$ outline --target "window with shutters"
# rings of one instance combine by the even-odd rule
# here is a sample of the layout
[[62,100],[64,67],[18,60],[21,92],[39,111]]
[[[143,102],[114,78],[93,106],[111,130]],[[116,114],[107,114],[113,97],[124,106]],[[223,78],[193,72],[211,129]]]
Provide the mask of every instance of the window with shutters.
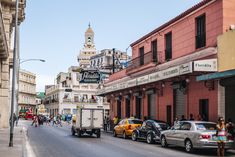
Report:
[[205,14],[202,15],[196,18],[196,40],[195,38],[196,42],[196,49],[203,47],[207,46],[206,45],[206,19]]
[[166,34],[165,37],[165,60],[167,61],[171,59],[172,59],[172,32],[170,32]]
[[140,65],[144,65],[144,47],[141,47],[139,50],[140,64]]
[[153,61],[154,62],[158,62],[158,58],[157,47],[157,40],[153,40],[155,41],[152,41],[151,46],[153,58],[152,57]]

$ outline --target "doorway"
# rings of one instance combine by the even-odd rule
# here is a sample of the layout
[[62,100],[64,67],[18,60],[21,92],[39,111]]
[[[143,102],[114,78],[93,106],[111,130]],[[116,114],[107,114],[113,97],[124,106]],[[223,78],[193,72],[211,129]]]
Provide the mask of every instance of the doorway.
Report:
[[207,99],[200,99],[199,102],[199,113],[204,121],[208,121],[209,119],[209,100]]

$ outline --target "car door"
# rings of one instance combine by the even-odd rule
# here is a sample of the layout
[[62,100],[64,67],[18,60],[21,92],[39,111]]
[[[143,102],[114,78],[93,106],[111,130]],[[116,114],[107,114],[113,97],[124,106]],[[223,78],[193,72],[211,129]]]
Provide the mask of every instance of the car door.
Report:
[[184,146],[185,144],[184,142],[187,137],[189,137],[189,135],[191,128],[191,123],[189,122],[183,122],[180,127],[180,128],[177,132],[175,136],[177,140],[177,145],[180,146]]
[[147,139],[145,138],[147,138],[147,133],[152,130],[153,126],[152,122],[148,121],[147,121],[145,129],[143,132],[143,138]]
[[140,129],[139,130],[139,138],[144,138],[144,135],[146,131],[146,124],[147,126],[146,121],[144,121]]
[[181,123],[179,121],[178,123],[174,125],[171,129],[172,130],[167,131],[167,133],[165,134],[168,144],[171,144],[176,145],[177,143],[177,135],[180,128]]
[[121,130],[123,125],[124,120],[121,120],[116,127],[116,129],[115,130],[117,134],[121,134]]

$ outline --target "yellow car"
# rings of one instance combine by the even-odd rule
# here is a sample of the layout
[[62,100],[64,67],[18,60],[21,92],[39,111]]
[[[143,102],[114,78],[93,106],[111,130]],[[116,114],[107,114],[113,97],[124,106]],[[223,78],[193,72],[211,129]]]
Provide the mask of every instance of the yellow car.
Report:
[[138,119],[128,118],[126,118],[122,120],[114,127],[113,136],[116,137],[118,135],[122,135],[124,139],[125,138],[126,139],[127,137],[132,135],[133,130],[138,127],[142,127],[141,126],[143,122],[142,120]]

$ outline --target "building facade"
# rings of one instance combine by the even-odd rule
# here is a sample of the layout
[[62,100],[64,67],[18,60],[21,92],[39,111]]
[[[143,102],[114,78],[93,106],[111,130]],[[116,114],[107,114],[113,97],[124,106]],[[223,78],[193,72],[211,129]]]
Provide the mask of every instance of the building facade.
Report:
[[18,110],[25,109],[23,110],[31,108],[31,111],[32,109],[33,113],[36,113],[36,78],[36,74],[30,72],[25,70],[20,69],[19,74],[19,85],[18,102]]
[[235,3],[231,0],[205,0],[192,7],[131,44],[132,50],[132,60],[127,68],[111,75],[104,85],[104,89],[99,91],[98,95],[102,96],[106,96],[111,104],[111,116],[117,116],[121,118],[128,117],[132,115],[142,119],[145,117],[163,120],[171,124],[176,116],[180,118],[183,114],[187,119],[191,113],[196,120],[199,115],[205,120],[216,121],[221,112],[220,109],[221,102],[224,102],[223,90],[218,80],[197,81],[196,77],[202,74],[218,71],[218,58],[217,37],[229,30],[230,25],[235,23]]
[[[11,44],[12,39],[11,39],[13,31],[14,26],[15,8],[15,0],[0,0],[0,103],[0,128],[7,127],[9,126],[10,104],[10,69],[12,65],[13,58],[13,54],[11,48],[12,42]],[[24,22],[25,15],[24,10],[26,1],[24,0],[20,0],[19,3],[20,3],[19,8],[19,19],[18,17],[19,25],[23,20]]]
[[[98,78],[96,82],[95,80],[94,82],[94,74],[92,70],[92,80],[89,82],[82,82],[84,81],[84,77],[83,77],[81,72],[80,71],[81,68],[77,66],[73,66],[69,68],[68,73],[62,73],[58,74],[57,79],[57,84],[50,87],[46,89],[46,94],[45,101],[44,103],[50,115],[65,114],[76,114],[77,108],[77,106],[85,106],[91,108],[101,108],[105,110],[109,110],[109,105],[104,103],[103,104],[104,100],[100,98],[95,95],[97,93],[99,85]],[[88,70],[84,72],[91,71],[89,70]]]
[[98,69],[101,74],[101,80],[107,80],[110,75],[114,72],[120,71],[126,67],[127,63],[127,62],[132,58],[125,53],[127,52],[123,52],[119,50],[111,49],[103,49],[99,53],[95,55],[90,57],[90,67]]

